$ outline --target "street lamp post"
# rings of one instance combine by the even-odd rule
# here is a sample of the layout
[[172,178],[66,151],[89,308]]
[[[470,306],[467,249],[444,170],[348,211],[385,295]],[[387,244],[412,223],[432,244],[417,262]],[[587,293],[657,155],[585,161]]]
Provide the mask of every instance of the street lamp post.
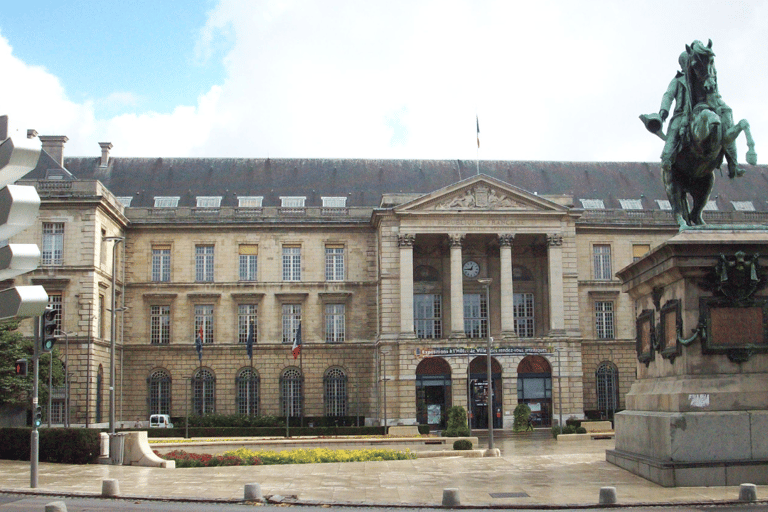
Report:
[[110,237],[104,237],[103,241],[113,241],[112,268],[112,286],[111,303],[110,350],[110,416],[109,420],[110,428],[110,434],[115,434],[115,363],[116,331],[115,327],[116,313],[116,262],[117,248],[118,244],[124,241],[124,237],[119,237],[114,236]]
[[494,417],[492,373],[491,351],[492,339],[490,329],[490,287],[492,280],[491,278],[481,278],[477,281],[485,288],[486,296],[486,311],[487,333],[487,416],[488,438],[488,449],[493,451],[494,447],[493,417]]

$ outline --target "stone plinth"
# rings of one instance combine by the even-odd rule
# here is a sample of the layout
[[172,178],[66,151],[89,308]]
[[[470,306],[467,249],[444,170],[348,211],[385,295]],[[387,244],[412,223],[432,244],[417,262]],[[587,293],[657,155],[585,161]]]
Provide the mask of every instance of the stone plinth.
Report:
[[768,484],[768,361],[768,290],[765,285],[768,263],[768,230],[758,229],[707,230],[685,230],[637,262],[619,272],[624,290],[636,301],[638,378],[626,397],[627,409],[615,416],[616,449],[606,452],[608,461],[663,486],[709,486],[738,485],[745,482]]

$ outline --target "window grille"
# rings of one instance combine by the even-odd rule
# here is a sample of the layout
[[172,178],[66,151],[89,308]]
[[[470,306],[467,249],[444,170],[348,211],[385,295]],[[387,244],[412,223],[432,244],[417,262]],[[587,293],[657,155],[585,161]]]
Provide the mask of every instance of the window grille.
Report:
[[487,303],[485,294],[464,294],[464,326],[466,336],[470,338],[486,338],[488,335],[488,318]]
[[282,415],[288,417],[298,417],[302,415],[303,385],[303,376],[298,368],[289,368],[282,373],[280,380],[280,389],[281,411]]
[[198,335],[202,327],[202,339],[203,343],[208,344],[214,343],[214,318],[213,314],[214,310],[214,305],[195,305],[195,325],[194,340]]
[[414,297],[414,322],[417,338],[442,338],[441,301],[441,295],[437,294],[416,294]]
[[639,199],[619,199],[620,204],[622,209],[627,210],[643,210],[642,201]]
[[193,410],[196,415],[201,415],[215,413],[215,377],[208,369],[201,369],[196,372],[192,382],[193,390]]
[[604,412],[607,417],[618,409],[618,371],[615,365],[609,362],[603,362],[598,367],[596,371],[596,382],[598,409]]
[[251,416],[257,416],[259,413],[258,402],[259,404],[259,378],[255,371],[251,368],[246,368],[241,371],[236,379],[237,399],[237,409],[239,414]]
[[43,223],[43,234],[41,256],[41,261],[42,265],[63,265],[64,229],[64,223]]
[[162,247],[152,247],[152,282],[170,282],[171,247],[164,246]]
[[263,196],[238,196],[238,208],[262,208]]
[[283,246],[283,252],[282,256],[283,264],[283,281],[301,281],[301,246]]
[[154,196],[154,208],[173,208],[177,207],[180,197],[178,196]]
[[213,282],[214,278],[214,245],[197,245],[195,248],[195,264],[196,282]]
[[157,370],[152,373],[148,379],[149,397],[148,395],[149,414],[170,414],[171,392],[171,379],[169,374],[164,370]]
[[347,197],[321,197],[322,203],[323,208],[346,208],[346,203]]
[[600,245],[597,244],[593,246],[594,278],[594,279],[599,280],[612,280],[611,257],[611,245]]
[[336,368],[332,368],[327,371],[324,379],[325,401],[325,416],[347,416],[347,377],[343,370]]
[[239,245],[239,281],[257,281],[258,246],[256,245]]
[[253,331],[254,343],[258,340],[257,304],[240,304],[238,307],[238,342],[243,344],[247,342],[249,327]]
[[535,326],[534,317],[534,297],[532,293],[514,293],[513,302],[513,310],[515,326],[515,331],[518,337],[527,338],[534,337],[534,330]]
[[150,340],[151,344],[169,344],[170,340],[170,306],[164,305],[154,305],[150,307],[150,317],[151,321],[150,332]]
[[325,249],[326,263],[325,267],[326,281],[344,281],[344,247],[341,245],[326,245]]
[[222,197],[220,196],[196,196],[196,206],[199,208],[219,208],[221,203]]
[[302,196],[280,196],[281,203],[281,207],[286,208],[305,208],[305,203],[306,197]]
[[596,335],[598,339],[614,339],[615,335],[614,330],[614,304],[610,301],[595,301],[595,309]]
[[282,304],[282,342],[285,343],[293,344],[297,330],[301,322],[301,304]]
[[345,304],[325,304],[325,339],[327,343],[340,343],[345,341]]

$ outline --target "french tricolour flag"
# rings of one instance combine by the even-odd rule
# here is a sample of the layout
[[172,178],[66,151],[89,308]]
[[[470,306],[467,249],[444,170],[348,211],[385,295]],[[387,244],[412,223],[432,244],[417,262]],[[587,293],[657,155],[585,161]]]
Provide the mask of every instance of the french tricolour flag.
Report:
[[294,342],[292,348],[292,353],[295,360],[300,355],[302,342],[301,339],[301,323],[300,323],[295,333]]

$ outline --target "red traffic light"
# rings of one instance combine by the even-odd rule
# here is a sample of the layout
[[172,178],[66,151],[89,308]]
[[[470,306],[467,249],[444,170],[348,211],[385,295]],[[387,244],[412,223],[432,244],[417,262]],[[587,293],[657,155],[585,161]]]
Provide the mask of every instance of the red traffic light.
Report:
[[20,359],[16,361],[15,366],[15,372],[17,376],[27,377],[27,369],[28,368],[26,359]]

